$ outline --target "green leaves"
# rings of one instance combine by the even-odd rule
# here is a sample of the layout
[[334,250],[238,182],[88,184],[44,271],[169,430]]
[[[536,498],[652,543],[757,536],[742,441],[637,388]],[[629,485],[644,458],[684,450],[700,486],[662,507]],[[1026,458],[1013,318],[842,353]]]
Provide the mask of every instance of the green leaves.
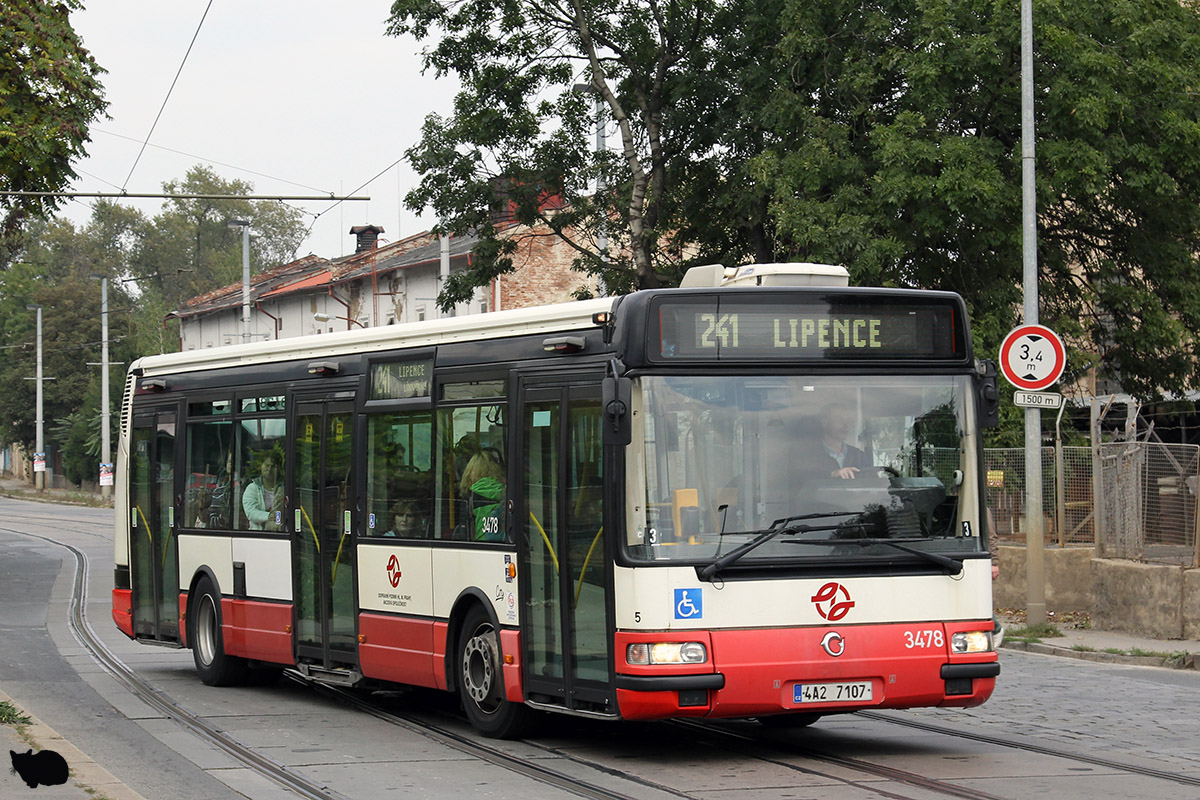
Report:
[[[70,163],[85,153],[89,125],[104,114],[106,104],[99,78],[103,71],[84,48],[69,23],[69,11],[80,6],[76,0],[50,4],[31,0],[6,0],[0,7],[0,190],[52,192],[64,188],[75,175]],[[11,241],[26,217],[45,215],[59,202],[45,197],[0,197],[3,219],[0,235],[10,250],[15,246]],[[0,266],[7,262],[6,254],[0,252]]]

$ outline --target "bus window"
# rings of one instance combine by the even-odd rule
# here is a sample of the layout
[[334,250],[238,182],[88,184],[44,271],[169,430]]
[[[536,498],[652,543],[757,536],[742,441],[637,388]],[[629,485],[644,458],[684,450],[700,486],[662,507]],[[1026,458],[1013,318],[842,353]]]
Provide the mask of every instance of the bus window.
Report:
[[369,512],[366,535],[406,538],[425,538],[429,536],[430,513],[433,507],[432,434],[432,414],[427,411],[416,412],[375,414],[368,418],[367,463],[367,504]]
[[439,450],[435,495],[436,515],[436,537],[475,541],[498,541],[504,539],[504,531],[499,510],[507,493],[504,486],[506,464],[504,410],[502,404],[444,408],[438,410]]
[[189,422],[187,429],[187,480],[185,491],[184,527],[230,529],[232,524],[233,434],[234,427],[231,419]]
[[285,462],[286,420],[282,418],[242,419],[238,427],[239,437],[234,485],[237,502],[237,530],[264,530],[279,531],[286,530],[286,494],[284,468]]

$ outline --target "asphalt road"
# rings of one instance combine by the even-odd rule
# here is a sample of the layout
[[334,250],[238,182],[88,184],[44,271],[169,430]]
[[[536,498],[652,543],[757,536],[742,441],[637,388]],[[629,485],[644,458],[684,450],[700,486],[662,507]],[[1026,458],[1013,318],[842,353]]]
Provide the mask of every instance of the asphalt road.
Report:
[[[1006,650],[998,689],[989,704],[970,710],[932,709],[826,718],[804,731],[778,735],[768,742],[769,760],[756,760],[758,753],[712,742],[705,735],[666,725],[586,724],[563,720],[535,740],[505,744],[510,752],[559,765],[559,769],[605,781],[636,797],[855,799],[877,797],[925,798],[941,795],[883,778],[852,777],[812,764],[805,751],[849,757],[954,783],[989,796],[1014,799],[1053,794],[1056,800],[1092,800],[1098,796],[1190,798],[1200,795],[1200,786],[1187,786],[1097,762],[1105,760],[1200,779],[1200,672],[1104,664]],[[192,711],[219,722],[243,742],[326,783],[346,797],[519,797],[523,800],[562,797],[564,792],[483,762],[410,731],[375,720],[291,683],[264,688],[211,689],[196,680],[189,652],[136,645],[124,639],[111,623],[109,600],[112,576],[111,512],[0,499],[0,688],[145,798],[289,797],[293,796],[185,732],[116,685],[74,639],[65,621],[74,563],[65,550],[32,536],[63,540],[83,550],[91,561],[88,614],[91,625],[122,659]],[[14,776],[0,770],[0,797],[21,797],[28,791]]]

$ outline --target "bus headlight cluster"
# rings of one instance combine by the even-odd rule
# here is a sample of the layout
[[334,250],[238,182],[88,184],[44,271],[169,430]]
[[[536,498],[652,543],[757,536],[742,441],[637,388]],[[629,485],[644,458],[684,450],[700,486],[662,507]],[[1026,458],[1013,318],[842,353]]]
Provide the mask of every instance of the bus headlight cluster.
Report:
[[951,637],[951,649],[954,654],[961,654],[988,652],[993,650],[991,633],[983,631],[955,632]]
[[705,645],[699,642],[667,642],[663,643],[642,643],[630,644],[627,649],[627,663],[634,665],[665,664],[699,664],[707,662],[707,651]]

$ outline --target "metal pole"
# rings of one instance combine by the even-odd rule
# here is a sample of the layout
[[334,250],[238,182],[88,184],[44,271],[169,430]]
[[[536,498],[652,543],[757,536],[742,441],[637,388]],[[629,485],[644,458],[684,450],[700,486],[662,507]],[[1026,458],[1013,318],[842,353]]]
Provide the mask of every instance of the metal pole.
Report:
[[[101,422],[102,426],[101,449],[101,463],[106,464],[111,464],[110,415],[109,343],[108,324],[108,285],[106,276],[101,278],[102,294],[102,372],[101,376],[102,394]],[[106,499],[110,498],[112,493],[112,486],[101,485],[101,496]]]
[[[35,452],[44,454],[43,417],[43,345],[42,308],[39,304],[36,308],[36,417]],[[45,471],[41,472],[35,472],[35,487],[39,492],[45,489]]]
[[[1022,166],[1023,276],[1024,324],[1038,324],[1038,271],[1036,239],[1035,151],[1033,70],[1033,33],[1032,0],[1021,0]],[[1027,625],[1044,624],[1046,617],[1044,562],[1040,409],[1027,407],[1025,414],[1027,603]]]
[[249,253],[249,223],[241,224],[242,238],[242,277],[243,285],[242,322],[243,332],[242,336],[243,342],[251,341],[250,316],[250,276]]

